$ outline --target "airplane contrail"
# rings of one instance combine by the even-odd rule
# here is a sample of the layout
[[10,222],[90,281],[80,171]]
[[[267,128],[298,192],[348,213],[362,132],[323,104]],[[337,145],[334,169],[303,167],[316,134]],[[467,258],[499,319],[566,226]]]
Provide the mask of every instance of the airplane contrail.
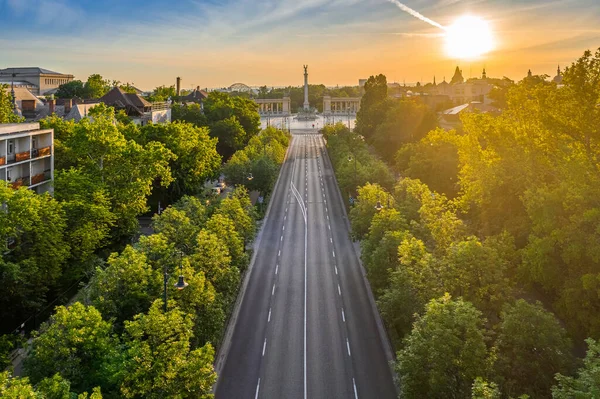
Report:
[[446,30],[446,28],[440,24],[426,17],[415,10],[396,0],[387,0],[391,3],[394,4],[402,10],[413,16],[418,19],[430,24],[443,30]]

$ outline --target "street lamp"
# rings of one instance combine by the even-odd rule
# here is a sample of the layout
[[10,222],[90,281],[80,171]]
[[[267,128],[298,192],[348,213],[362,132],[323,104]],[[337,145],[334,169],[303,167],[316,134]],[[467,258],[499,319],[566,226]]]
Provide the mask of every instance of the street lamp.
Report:
[[383,207],[380,201],[377,201],[377,203],[375,207],[375,208],[377,211],[381,211],[383,208]]
[[254,177],[253,177],[252,173],[249,173],[247,177],[247,178],[249,181],[253,180]]
[[[182,290],[189,285],[184,279],[183,272],[183,262],[182,264],[183,253],[182,251],[178,251],[180,258],[180,272],[177,283],[173,284],[178,290]],[[164,290],[163,294],[164,298],[164,312],[167,313],[167,302],[168,298],[167,296],[167,292],[168,272],[167,265],[165,262],[164,273]]]

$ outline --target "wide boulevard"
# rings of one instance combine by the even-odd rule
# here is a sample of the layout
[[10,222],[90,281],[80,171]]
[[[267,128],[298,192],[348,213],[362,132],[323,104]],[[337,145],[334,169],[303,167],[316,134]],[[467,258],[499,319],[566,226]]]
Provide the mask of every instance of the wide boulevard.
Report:
[[342,203],[322,136],[309,130],[295,133],[271,200],[270,210],[263,227],[254,261],[236,318],[232,324],[234,328],[225,345],[224,361],[216,389],[216,399],[249,398],[395,398],[396,394],[389,365],[357,257],[350,239]]

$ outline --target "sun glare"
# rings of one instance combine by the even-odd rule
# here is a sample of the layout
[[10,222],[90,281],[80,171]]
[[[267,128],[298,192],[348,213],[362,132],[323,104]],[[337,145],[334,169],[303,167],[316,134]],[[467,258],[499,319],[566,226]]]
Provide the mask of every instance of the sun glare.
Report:
[[445,40],[446,44],[446,51],[449,56],[460,59],[472,59],[477,58],[487,53],[493,49],[494,45],[494,40],[491,29],[488,23],[481,18],[467,15],[459,18],[451,25],[446,28]]

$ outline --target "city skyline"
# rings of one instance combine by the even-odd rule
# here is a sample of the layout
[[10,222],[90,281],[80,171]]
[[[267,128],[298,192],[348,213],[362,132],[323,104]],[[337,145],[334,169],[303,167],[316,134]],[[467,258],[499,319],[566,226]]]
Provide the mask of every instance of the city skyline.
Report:
[[438,82],[450,79],[458,64],[466,77],[478,77],[485,66],[489,76],[522,79],[530,68],[533,73],[554,76],[558,64],[563,68],[576,60],[584,50],[597,48],[600,31],[594,24],[600,17],[600,7],[592,0],[543,1],[413,0],[405,4],[444,26],[464,15],[474,15],[488,21],[495,37],[495,49],[476,60],[462,60],[450,57],[444,51],[443,31],[411,16],[386,0],[358,0],[260,1],[231,0],[220,3],[187,0],[176,4],[154,1],[131,1],[127,4],[114,0],[101,3],[54,0],[0,0],[0,47],[4,50],[2,67],[37,66],[75,75],[76,79],[85,80],[91,73],[99,73],[106,78],[134,83],[138,87],[148,90],[160,85],[173,85],[176,76],[182,76],[184,89],[198,86],[212,88],[228,86],[236,81],[251,85],[302,86],[301,64],[309,64],[310,83],[322,83],[329,86],[357,85],[358,79],[381,73],[385,74],[390,82],[431,82],[435,75]]

